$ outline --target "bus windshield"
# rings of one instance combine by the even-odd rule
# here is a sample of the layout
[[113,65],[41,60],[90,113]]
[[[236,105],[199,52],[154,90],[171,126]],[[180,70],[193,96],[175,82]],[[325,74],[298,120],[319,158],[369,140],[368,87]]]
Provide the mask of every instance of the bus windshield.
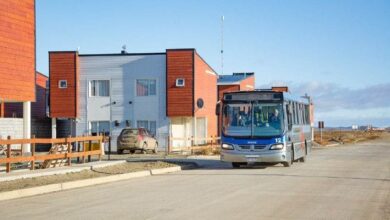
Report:
[[223,110],[223,133],[225,136],[242,137],[264,137],[277,136],[282,134],[284,125],[283,120],[283,107],[282,103],[259,103],[255,102],[253,103],[229,103],[224,105]]

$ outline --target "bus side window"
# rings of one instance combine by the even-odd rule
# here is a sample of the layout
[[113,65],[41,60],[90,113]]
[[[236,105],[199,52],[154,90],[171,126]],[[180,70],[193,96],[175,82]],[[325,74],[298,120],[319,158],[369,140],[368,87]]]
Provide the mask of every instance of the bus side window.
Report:
[[310,124],[310,106],[308,105],[306,105],[306,110],[307,124]]
[[296,125],[297,124],[297,120],[296,107],[295,103],[292,103],[293,112],[292,110],[293,118],[293,124]]
[[289,104],[287,104],[286,107],[287,116],[288,130],[291,130],[292,128],[293,121],[292,120],[292,107],[291,103]]
[[302,104],[299,104],[299,110],[300,124],[304,124],[303,109],[302,105],[303,106]]

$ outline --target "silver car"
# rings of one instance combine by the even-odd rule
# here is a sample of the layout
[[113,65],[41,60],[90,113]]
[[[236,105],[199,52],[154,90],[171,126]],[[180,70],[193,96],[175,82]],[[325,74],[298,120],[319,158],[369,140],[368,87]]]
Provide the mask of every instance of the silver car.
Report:
[[124,150],[129,150],[131,154],[132,152],[133,154],[137,150],[142,151],[140,152],[145,153],[148,151],[152,151],[150,152],[156,153],[158,148],[158,143],[154,136],[150,134],[149,133],[146,129],[142,128],[124,128],[118,137],[117,142],[117,152],[118,154],[122,154]]

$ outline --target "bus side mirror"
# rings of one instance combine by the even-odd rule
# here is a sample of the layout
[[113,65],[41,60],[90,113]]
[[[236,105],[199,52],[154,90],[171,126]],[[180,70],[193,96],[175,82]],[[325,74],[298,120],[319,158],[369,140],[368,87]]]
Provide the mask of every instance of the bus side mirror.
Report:
[[216,115],[219,116],[220,114],[221,103],[219,101],[216,106]]

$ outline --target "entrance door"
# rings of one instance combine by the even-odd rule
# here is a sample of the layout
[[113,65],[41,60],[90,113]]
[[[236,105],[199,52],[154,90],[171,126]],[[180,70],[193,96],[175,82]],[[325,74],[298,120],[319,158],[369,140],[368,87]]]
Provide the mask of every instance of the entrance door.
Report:
[[[184,139],[186,134],[186,126],[185,119],[183,118],[172,118],[171,124],[171,128],[172,136],[171,134],[172,140],[172,147],[184,147],[186,142],[185,141]],[[183,140],[180,140],[181,139]]]
[[207,143],[208,142],[204,139],[207,138],[207,127],[206,118],[196,118],[196,137],[200,139],[196,141],[197,146],[198,145],[202,145]]

